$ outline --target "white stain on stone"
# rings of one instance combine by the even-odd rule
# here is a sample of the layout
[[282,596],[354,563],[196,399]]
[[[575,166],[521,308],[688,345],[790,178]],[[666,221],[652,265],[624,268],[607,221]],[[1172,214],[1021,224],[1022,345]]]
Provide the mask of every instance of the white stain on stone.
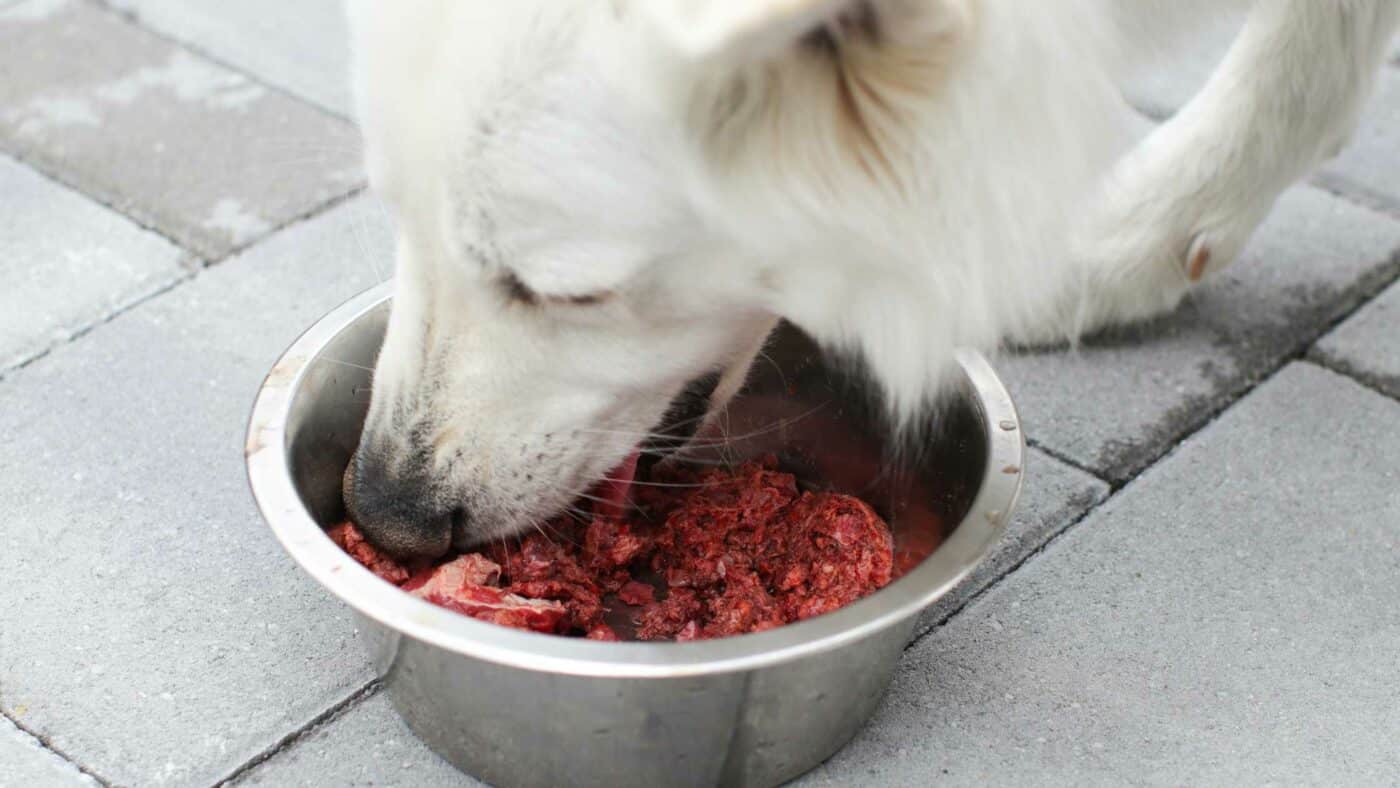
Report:
[[6,114],[6,120],[15,125],[17,133],[22,136],[35,136],[51,130],[78,126],[95,127],[100,125],[101,119],[93,105],[84,99],[58,96],[41,96],[32,99],[23,106]]
[[97,94],[106,101],[127,106],[153,90],[169,90],[179,101],[203,103],[208,108],[241,110],[265,96],[268,90],[244,76],[218,67],[177,49],[163,65],[144,67],[117,80],[97,88]]
[[219,200],[210,216],[202,222],[201,226],[210,230],[226,232],[236,242],[245,241],[265,233],[271,229],[271,225],[255,214],[249,212],[238,200],[226,199]]
[[0,23],[13,22],[25,22],[40,21],[48,18],[71,5],[73,0],[27,0],[4,10],[0,12]]
[[12,757],[19,758],[20,763],[7,763],[4,778],[16,778],[29,781],[25,784],[53,784],[98,786],[97,782],[74,766],[43,746],[41,742],[8,721],[0,717],[0,754],[10,753]]

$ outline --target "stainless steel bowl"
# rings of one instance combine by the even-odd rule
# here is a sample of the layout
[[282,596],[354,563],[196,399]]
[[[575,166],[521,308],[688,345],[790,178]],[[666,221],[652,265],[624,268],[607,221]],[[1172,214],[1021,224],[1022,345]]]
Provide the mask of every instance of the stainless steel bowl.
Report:
[[500,786],[768,786],[795,777],[832,755],[856,733],[879,703],[921,610],[947,592],[988,553],[1004,529],[1021,488],[1023,440],[1013,403],[984,358],[963,353],[957,395],[938,414],[925,446],[888,457],[880,421],[859,381],[828,365],[799,331],[782,327],[744,393],[730,407],[727,433],[738,436],[721,453],[733,458],[774,450],[804,480],[860,495],[890,520],[903,576],[881,591],[837,612],[767,632],[714,641],[686,643],[604,643],[527,633],[478,622],[418,600],[375,578],[338,549],[321,530],[343,516],[339,479],[357,442],[369,397],[369,375],[387,323],[391,292],[382,285],[335,309],[298,339],[271,370],[255,402],[245,452],[251,486],[263,515],[288,552],[309,574],[348,604],[363,621],[371,656],[397,710],[421,739],[455,766]]

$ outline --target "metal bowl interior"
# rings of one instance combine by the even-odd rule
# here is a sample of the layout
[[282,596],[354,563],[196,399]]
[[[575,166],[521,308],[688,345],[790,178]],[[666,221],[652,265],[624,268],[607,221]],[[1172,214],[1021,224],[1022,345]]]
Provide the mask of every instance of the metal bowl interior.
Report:
[[892,453],[867,386],[826,359],[804,335],[787,325],[780,328],[744,390],[729,406],[723,432],[732,437],[717,454],[729,461],[772,452],[806,484],[861,496],[892,524],[899,578],[886,588],[840,611],[763,633],[693,643],[603,643],[520,632],[472,620],[414,598],[375,578],[331,543],[322,529],[343,517],[339,480],[356,444],[369,402],[370,374],[387,324],[391,295],[387,284],[366,292],[326,316],[297,340],[268,375],[254,408],[245,449],[251,486],[262,512],[281,542],[301,566],[359,613],[401,634],[468,656],[533,670],[623,678],[671,677],[753,669],[836,648],[913,616],[962,579],[993,546],[1015,505],[1022,478],[1024,444],[1013,404],[985,360],[973,352],[959,356],[963,375],[921,447]]

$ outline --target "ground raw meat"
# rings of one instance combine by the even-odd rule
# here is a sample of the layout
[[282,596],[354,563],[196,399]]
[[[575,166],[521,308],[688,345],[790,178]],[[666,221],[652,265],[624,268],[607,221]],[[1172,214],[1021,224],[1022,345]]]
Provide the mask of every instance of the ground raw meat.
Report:
[[559,521],[516,542],[498,544],[483,553],[465,553],[435,567],[412,568],[398,563],[366,541],[352,523],[342,523],[328,532],[337,545],[380,577],[421,598],[470,617],[520,629],[617,641],[620,636],[605,619],[610,607],[625,605],[640,609],[634,617],[637,639],[687,641],[758,632],[836,610],[889,584],[893,570],[893,542],[888,526],[860,499],[834,493],[800,491],[793,475],[778,471],[770,458],[731,469],[675,469],[660,471],[634,488],[632,512],[613,504],[599,507],[588,522]]
[[346,522],[329,529],[328,535],[341,549],[382,579],[396,585],[402,585],[409,580],[411,573],[406,567],[380,551],[367,541],[353,523]]
[[618,598],[626,604],[636,606],[651,604],[654,600],[655,591],[653,587],[645,583],[634,581],[628,581],[618,592]]

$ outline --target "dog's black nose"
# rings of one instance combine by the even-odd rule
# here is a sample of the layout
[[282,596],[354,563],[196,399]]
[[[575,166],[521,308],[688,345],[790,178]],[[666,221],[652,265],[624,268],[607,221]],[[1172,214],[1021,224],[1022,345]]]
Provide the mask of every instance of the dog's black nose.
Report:
[[451,545],[455,514],[453,509],[445,509],[434,501],[437,497],[432,481],[425,472],[391,467],[382,459],[383,455],[362,449],[355,454],[346,470],[343,482],[344,501],[350,517],[374,545],[400,559],[424,558],[433,559],[446,555]]

